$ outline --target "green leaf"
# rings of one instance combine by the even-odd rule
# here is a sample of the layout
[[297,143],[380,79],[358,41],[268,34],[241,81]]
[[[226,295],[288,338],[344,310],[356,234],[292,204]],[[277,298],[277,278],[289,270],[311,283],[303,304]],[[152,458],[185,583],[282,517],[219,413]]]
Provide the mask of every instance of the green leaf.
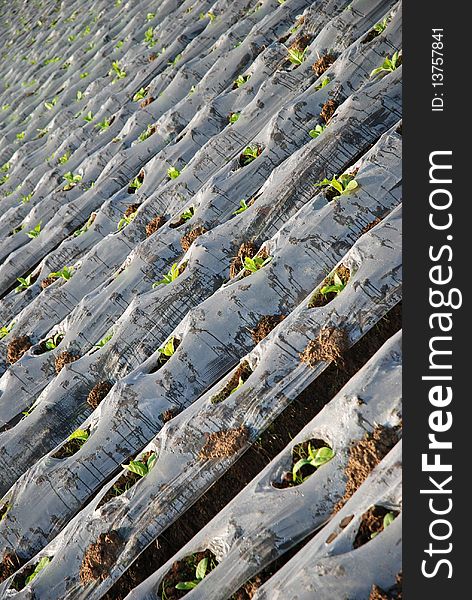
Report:
[[318,449],[315,453],[311,461],[312,466],[317,467],[324,465],[328,462],[334,457],[335,453],[331,448],[327,447],[323,447]]
[[199,561],[199,562],[196,569],[196,578],[200,580],[202,580],[205,576],[207,572],[208,568],[208,561],[209,561],[208,557],[206,557]]
[[50,562],[51,559],[46,556],[41,558],[39,562],[37,564],[32,574],[27,577],[25,581],[26,585],[30,583]]
[[383,527],[384,529],[390,525],[394,520],[395,519],[395,515],[393,512],[389,512],[384,516],[383,523]]
[[172,337],[165,345],[163,348],[159,348],[159,352],[165,356],[170,357],[174,354],[175,350],[174,345],[174,337]]
[[157,456],[154,452],[148,459],[146,463],[146,465],[148,472],[153,468],[157,460]]
[[179,590],[189,590],[194,588],[198,585],[199,581],[193,581],[189,582],[181,582],[177,584],[176,584],[175,588]]
[[357,181],[353,180],[349,181],[345,189],[345,192],[348,192],[358,188],[359,187]]
[[311,461],[312,460],[303,458],[303,459],[298,460],[296,464],[293,467],[292,474],[294,480],[296,476],[296,475],[301,468],[306,465],[311,465]]
[[131,460],[129,464],[124,464],[123,467],[129,471],[143,477],[147,475],[148,470],[145,464],[140,461],[135,461]]
[[341,183],[334,177],[333,178],[330,183],[330,184],[334,189],[340,193],[344,192],[343,191],[343,187]]
[[74,439],[78,439],[84,441],[88,440],[89,434],[87,430],[80,429],[78,429],[72,433],[67,439],[70,441]]

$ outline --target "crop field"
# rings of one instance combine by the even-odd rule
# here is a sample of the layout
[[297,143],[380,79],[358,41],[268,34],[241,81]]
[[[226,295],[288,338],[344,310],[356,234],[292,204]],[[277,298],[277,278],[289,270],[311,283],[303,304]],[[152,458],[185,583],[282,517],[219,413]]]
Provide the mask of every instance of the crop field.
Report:
[[0,599],[84,600],[398,600],[402,598],[401,507],[402,98],[401,3],[388,0],[84,0],[0,0],[0,571]]

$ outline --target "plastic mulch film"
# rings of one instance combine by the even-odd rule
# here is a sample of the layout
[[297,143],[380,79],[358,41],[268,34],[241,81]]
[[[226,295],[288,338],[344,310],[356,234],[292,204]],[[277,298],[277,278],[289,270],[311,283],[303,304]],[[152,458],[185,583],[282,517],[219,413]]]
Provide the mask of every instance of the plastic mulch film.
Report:
[[[361,238],[341,261],[352,272],[346,288],[325,306],[309,308],[311,296],[296,308],[244,359],[251,371],[249,378],[231,394],[220,401],[222,389],[229,381],[225,378],[170,422],[144,450],[157,453],[157,461],[150,473],[124,494],[95,510],[108,485],[40,554],[55,557],[30,586],[39,595],[42,585],[58,597],[97,598],[140,552],[197,499],[235,461],[238,456],[270,423],[333,359],[333,354],[311,354],[307,348],[334,331],[335,348],[352,345],[401,299],[401,209],[397,209]],[[127,444],[145,431],[153,416],[167,405],[159,402],[159,380],[163,391],[170,382],[170,372],[180,369],[172,357],[162,368],[167,373],[161,378],[131,374],[117,389],[121,395],[111,395],[81,427],[90,431],[88,440],[72,458],[57,460],[50,455],[37,462],[19,481],[5,499],[11,506],[6,516],[18,506],[17,521],[28,517],[20,505],[39,507],[31,536],[37,545],[39,518],[44,532],[50,530],[51,516],[55,522],[66,505],[72,506],[99,482],[111,474],[128,456]],[[103,532],[121,530],[122,542],[116,561],[104,580],[82,586],[78,575],[86,548]],[[214,460],[201,454],[209,434],[242,428],[247,433],[233,454]],[[120,419],[122,412],[137,407],[141,426],[129,427],[134,418]],[[200,354],[194,354],[193,363],[204,354],[200,348]],[[183,341],[174,356],[184,350]],[[6,589],[9,584],[7,579],[0,589]],[[306,360],[301,360],[300,353],[306,353]],[[61,500],[53,489],[61,491]],[[31,535],[26,531],[25,542]],[[177,330],[175,336],[185,332]]]
[[[357,537],[362,516],[372,506],[382,506],[397,514],[401,508],[401,442],[397,443],[340,511],[332,517],[332,510],[343,496],[346,483],[344,472],[349,462],[349,449],[381,426],[394,431],[401,418],[401,332],[390,339],[328,404],[253,481],[181,550],[127,596],[127,600],[148,600],[160,598],[159,587],[164,577],[176,561],[208,549],[215,555],[218,565],[189,594],[189,598],[227,600],[244,583],[310,534],[322,528],[316,536],[260,589],[255,597],[260,599],[313,598],[314,593],[327,599],[347,597],[365,599],[374,583],[391,585],[400,568],[400,528],[396,526],[388,530],[391,536],[379,535],[376,542],[365,547]],[[296,486],[281,488],[276,486],[291,467],[294,449],[314,438],[333,450],[334,456]]]

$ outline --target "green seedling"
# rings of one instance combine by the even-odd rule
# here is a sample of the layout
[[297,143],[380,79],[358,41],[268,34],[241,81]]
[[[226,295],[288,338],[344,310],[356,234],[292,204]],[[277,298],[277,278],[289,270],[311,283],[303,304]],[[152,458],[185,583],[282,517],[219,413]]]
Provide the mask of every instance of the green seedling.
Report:
[[299,459],[292,468],[292,477],[294,482],[302,483],[307,478],[302,478],[298,473],[302,467],[308,465],[314,468],[318,468],[331,460],[335,454],[331,448],[327,447],[319,448],[315,450],[308,443],[308,457]]
[[145,462],[138,460],[131,460],[129,464],[123,464],[122,466],[127,470],[142,477],[147,476],[155,464],[157,460],[157,455],[153,452],[150,457]]
[[111,118],[107,119],[102,120],[104,121],[98,122],[95,126],[95,127],[101,129],[99,130],[103,131],[107,130],[110,126],[111,122]]
[[13,328],[15,324],[15,321],[10,321],[12,322],[8,325],[0,327],[0,339],[2,339],[7,335],[8,335]]
[[300,66],[304,61],[306,57],[307,48],[306,50],[306,48],[302,51],[298,49],[294,48],[289,48],[288,51],[288,60],[293,64],[297,66]]
[[69,159],[71,155],[72,154],[68,151],[66,151],[62,156],[58,158],[58,164],[62,165],[66,163]]
[[141,88],[139,91],[134,94],[133,99],[134,102],[138,102],[142,100],[147,96],[148,90],[144,89],[146,88]]
[[240,113],[230,113],[230,114],[228,119],[230,124],[233,124],[237,122],[240,116]]
[[123,40],[119,40],[115,46],[115,49],[119,49],[123,46],[124,42]]
[[130,224],[133,221],[137,214],[137,210],[132,213],[126,216],[126,215],[123,216],[118,223],[117,228],[118,232],[119,231]]
[[80,78],[83,79],[87,77],[88,77],[89,73],[86,71],[80,74]]
[[148,21],[150,21],[154,19],[156,15],[154,14],[156,13],[153,13],[149,12],[148,14],[147,12],[146,19]]
[[55,97],[50,101],[46,101],[44,104],[45,108],[48,110],[52,110],[56,104],[57,102],[57,97]]
[[171,337],[162,348],[159,348],[158,350],[161,356],[160,355],[161,362],[165,362],[175,353],[176,349],[175,338]]
[[146,31],[144,35],[144,41],[147,45],[148,48],[151,48],[155,46],[158,40],[154,38],[154,31],[152,27],[149,27]]
[[153,289],[162,284],[168,285],[178,278],[180,271],[178,264],[179,263],[174,263],[168,273],[164,275],[164,277],[160,280],[154,283],[153,283],[152,287]]
[[23,204],[29,203],[33,196],[33,192],[30,192],[32,193],[26,195],[22,195],[20,202]]
[[245,257],[244,262],[244,266],[245,270],[250,271],[250,273],[254,273],[262,268],[272,260],[272,256],[269,256],[265,259],[261,257],[256,256],[253,258]]
[[23,140],[25,138],[26,132],[24,131],[21,132],[16,134],[16,139],[19,140]]
[[193,217],[194,213],[194,209],[195,208],[191,207],[180,214],[180,220],[185,222]]
[[27,585],[32,582],[39,573],[49,564],[51,560],[48,556],[43,556],[36,565],[34,570],[25,580],[25,584]]
[[109,75],[113,75],[115,76],[112,83],[127,76],[127,73],[122,69],[121,68],[118,61],[112,61],[112,66],[109,72]]
[[244,385],[245,381],[240,375],[238,382],[238,384],[230,391],[229,395],[231,395],[237,391]]
[[250,78],[250,75],[239,75],[235,81],[234,82],[234,86],[235,88],[239,88],[245,84]]
[[[383,520],[382,529],[381,531],[385,530],[394,520],[396,516],[393,512],[389,512],[384,516]],[[376,532],[371,533],[371,539],[375,538],[380,532],[380,531]]]
[[5,162],[1,168],[0,167],[0,172],[6,173],[10,168],[11,166],[9,162]]
[[310,130],[309,133],[310,137],[315,138],[319,137],[324,131],[326,129],[326,125],[324,124],[317,124],[314,129]]
[[174,587],[179,590],[189,590],[193,589],[203,580],[206,575],[208,571],[208,567],[209,559],[206,557],[201,560],[198,564],[196,568],[195,575],[195,579],[191,581],[184,582],[180,582]]
[[62,190],[67,191],[73,188],[79,183],[82,181],[82,176],[79,174],[75,174],[71,172],[68,172],[64,174],[63,179],[67,182],[67,186],[66,184]]
[[8,180],[9,179],[9,175],[8,173],[4,175],[0,178],[0,186],[5,184]]
[[134,190],[136,191],[140,189],[140,188],[143,184],[143,179],[138,176],[132,180],[130,181],[128,186],[128,190]]
[[26,233],[26,235],[32,239],[37,238],[40,234],[42,221],[40,221],[34,228]]
[[181,54],[177,54],[173,60],[169,60],[167,65],[176,66],[177,62],[180,60],[182,55]]
[[318,91],[320,90],[330,83],[330,81],[329,77],[325,77],[318,86],[315,87],[315,90]]
[[338,295],[343,291],[346,286],[336,272],[333,275],[333,284],[329,285],[326,285],[319,290],[321,294],[326,297],[329,293],[334,293]]
[[77,237],[81,235],[87,231],[93,223],[95,219],[96,215],[96,213],[92,212],[89,218],[85,224],[85,225],[78,229],[73,233],[73,237]]
[[181,173],[180,170],[173,166],[172,166],[168,168],[167,172],[167,176],[171,179],[176,179],[180,174]]
[[378,35],[382,33],[386,28],[388,23],[388,16],[381,21],[375,25],[374,25],[373,29]]
[[241,166],[246,166],[258,157],[262,152],[261,148],[256,145],[248,145],[243,151],[241,155],[240,160]]
[[402,60],[401,56],[398,51],[393,54],[391,58],[387,56],[381,66],[376,68],[371,72],[370,77],[373,77],[378,74],[383,73],[387,73],[392,72],[398,68],[401,64]]
[[60,270],[56,272],[53,272],[48,275],[48,277],[55,278],[61,278],[67,281],[68,280],[72,277],[74,269],[73,267],[69,267],[65,266]]
[[107,333],[95,346],[96,348],[100,348],[104,346],[111,340],[113,336],[113,332],[109,333]]
[[39,128],[41,129],[37,129],[38,134],[35,139],[39,139],[45,136],[49,131],[49,129],[47,128]]
[[84,121],[88,122],[92,122],[94,118],[93,114],[90,110],[83,118]]
[[141,142],[143,142],[155,133],[156,129],[155,125],[154,125],[149,124],[144,132],[139,135],[138,140]]
[[346,195],[358,188],[359,186],[357,182],[354,178],[354,175],[346,173],[340,176],[334,176],[331,180],[327,178],[324,179],[320,182],[315,184],[315,186],[320,187],[327,187],[336,191],[340,194],[333,197],[333,201],[337,199],[343,195]]
[[[47,339],[44,343],[44,347],[49,351],[56,349],[60,344],[63,338],[64,338],[64,334],[62,333],[58,333]],[[68,439],[72,439],[71,437]]]
[[15,293],[20,293],[25,290],[29,288],[34,282],[33,280],[32,282],[32,276],[31,274],[24,278],[22,277],[18,277],[17,280],[20,284],[15,289]]
[[233,214],[235,215],[243,213],[245,211],[249,208],[245,199],[242,199],[240,202],[240,208],[237,209]]
[[84,97],[84,93],[82,91],[78,90],[76,96],[76,100],[77,102],[81,101]]

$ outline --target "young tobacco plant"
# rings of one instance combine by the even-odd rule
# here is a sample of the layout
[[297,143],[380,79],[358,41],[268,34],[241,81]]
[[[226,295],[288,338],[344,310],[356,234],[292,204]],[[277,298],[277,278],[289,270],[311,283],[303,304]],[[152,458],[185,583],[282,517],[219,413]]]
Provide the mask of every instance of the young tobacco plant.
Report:
[[96,213],[92,212],[87,221],[82,227],[73,232],[73,237],[77,237],[81,235],[87,231],[93,223],[96,217]]
[[153,289],[162,284],[168,285],[178,278],[179,274],[179,268],[178,263],[174,263],[168,273],[164,275],[163,279],[160,280],[152,284]]
[[71,155],[72,154],[68,151],[66,151],[62,156],[58,158],[58,164],[62,165],[66,163],[69,159]]
[[104,131],[108,129],[111,123],[111,118],[107,119],[105,118],[103,121],[99,122],[95,125],[95,128],[99,128],[101,133],[103,131]]
[[326,297],[329,293],[334,293],[338,295],[343,291],[346,286],[336,272],[334,272],[333,277],[333,284],[323,286],[320,290],[321,294]]
[[371,72],[370,77],[373,77],[378,74],[383,73],[381,74],[392,72],[398,68],[401,64],[402,58],[398,51],[396,51],[391,58],[387,56],[381,66],[378,67]]
[[271,255],[264,259],[261,257],[256,256],[253,258],[245,257],[244,262],[244,269],[252,273],[256,272],[262,268],[272,260]]
[[308,446],[308,455],[306,458],[302,458],[297,461],[293,467],[292,474],[293,482],[302,483],[306,478],[301,477],[298,473],[302,467],[308,465],[314,468],[318,468],[331,460],[335,454],[333,450],[327,446],[314,450],[309,443]]
[[149,124],[144,132],[140,134],[138,138],[139,142],[143,142],[151,136],[156,130],[154,125],[150,124]]
[[61,278],[67,281],[68,280],[72,277],[74,269],[73,267],[69,267],[65,266],[60,270],[56,272],[53,272],[48,275],[48,277],[57,278]]
[[26,235],[32,239],[33,239],[39,236],[41,231],[41,227],[42,221],[40,221],[34,228],[26,233]]
[[249,145],[242,152],[240,161],[242,166],[246,166],[258,157],[262,152],[261,148],[257,145]]
[[150,457],[145,462],[138,460],[131,460],[129,464],[124,464],[122,465],[125,469],[142,477],[147,476],[153,467],[157,460],[157,455],[153,452]]
[[320,187],[327,187],[333,189],[339,193],[339,195],[333,197],[333,201],[339,198],[343,195],[346,195],[358,188],[359,186],[353,175],[345,173],[339,176],[334,176],[331,180],[327,178],[323,179],[322,181],[315,184],[315,186]]
[[7,335],[8,335],[13,328],[15,324],[15,321],[11,321],[8,325],[0,327],[0,339],[2,339]]
[[168,168],[167,172],[167,176],[171,179],[176,179],[180,174],[181,173],[180,170],[173,166],[172,166]]
[[330,81],[329,77],[325,77],[318,86],[315,87],[315,90],[318,91],[320,90],[330,83]]
[[240,116],[240,113],[231,112],[228,118],[229,124],[233,124],[237,122]]
[[18,277],[17,280],[20,284],[15,289],[15,293],[20,293],[25,290],[29,288],[33,283],[32,278],[32,274],[29,274],[28,276],[24,278],[22,277]]
[[306,48],[302,51],[298,49],[294,48],[289,48],[288,51],[288,59],[292,64],[296,66],[300,66],[304,61],[306,57],[306,53],[307,49]]
[[71,172],[68,172],[64,174],[63,179],[68,183],[64,186],[63,191],[67,191],[73,189],[76,185],[82,181],[82,175],[78,174],[75,174]]
[[190,590],[195,588],[204,578],[208,574],[209,560],[206,556],[198,564],[196,568],[195,575],[195,579],[191,581],[180,582],[174,587],[179,590]]
[[144,42],[147,46],[149,49],[155,46],[158,40],[154,38],[154,31],[153,27],[149,27],[145,32],[144,37]]
[[163,347],[158,349],[158,350],[161,355],[161,362],[163,358],[166,361],[175,353],[176,349],[175,343],[175,338],[171,337]]
[[127,216],[125,215],[121,218],[119,222],[118,221],[117,230],[119,231],[128,225],[133,221],[137,214],[137,210]]
[[245,199],[242,199],[240,202],[240,206],[237,210],[233,212],[233,215],[241,214],[249,208]]
[[234,87],[239,88],[243,86],[250,78],[250,75],[239,75],[235,81],[234,82]]
[[[64,334],[62,333],[58,333],[47,339],[44,343],[44,347],[49,351],[56,349],[60,344],[63,338],[64,338]],[[72,439],[72,437],[71,437],[67,439]]]
[[312,128],[309,132],[310,137],[315,138],[319,137],[324,131],[326,128],[326,124],[317,124],[313,130]]
[[112,83],[114,83],[118,80],[125,78],[127,74],[120,66],[118,61],[112,61],[112,66],[109,72],[109,75],[114,76]]
[[27,585],[32,582],[39,573],[49,564],[51,560],[48,556],[43,556],[36,565],[33,572],[25,579],[25,585]]
[[133,102],[138,102],[142,100],[147,96],[148,90],[146,90],[143,86],[139,91],[134,94],[133,98]]
[[108,333],[93,347],[98,348],[100,348],[104,346],[111,340],[113,336],[113,332],[109,333]]

